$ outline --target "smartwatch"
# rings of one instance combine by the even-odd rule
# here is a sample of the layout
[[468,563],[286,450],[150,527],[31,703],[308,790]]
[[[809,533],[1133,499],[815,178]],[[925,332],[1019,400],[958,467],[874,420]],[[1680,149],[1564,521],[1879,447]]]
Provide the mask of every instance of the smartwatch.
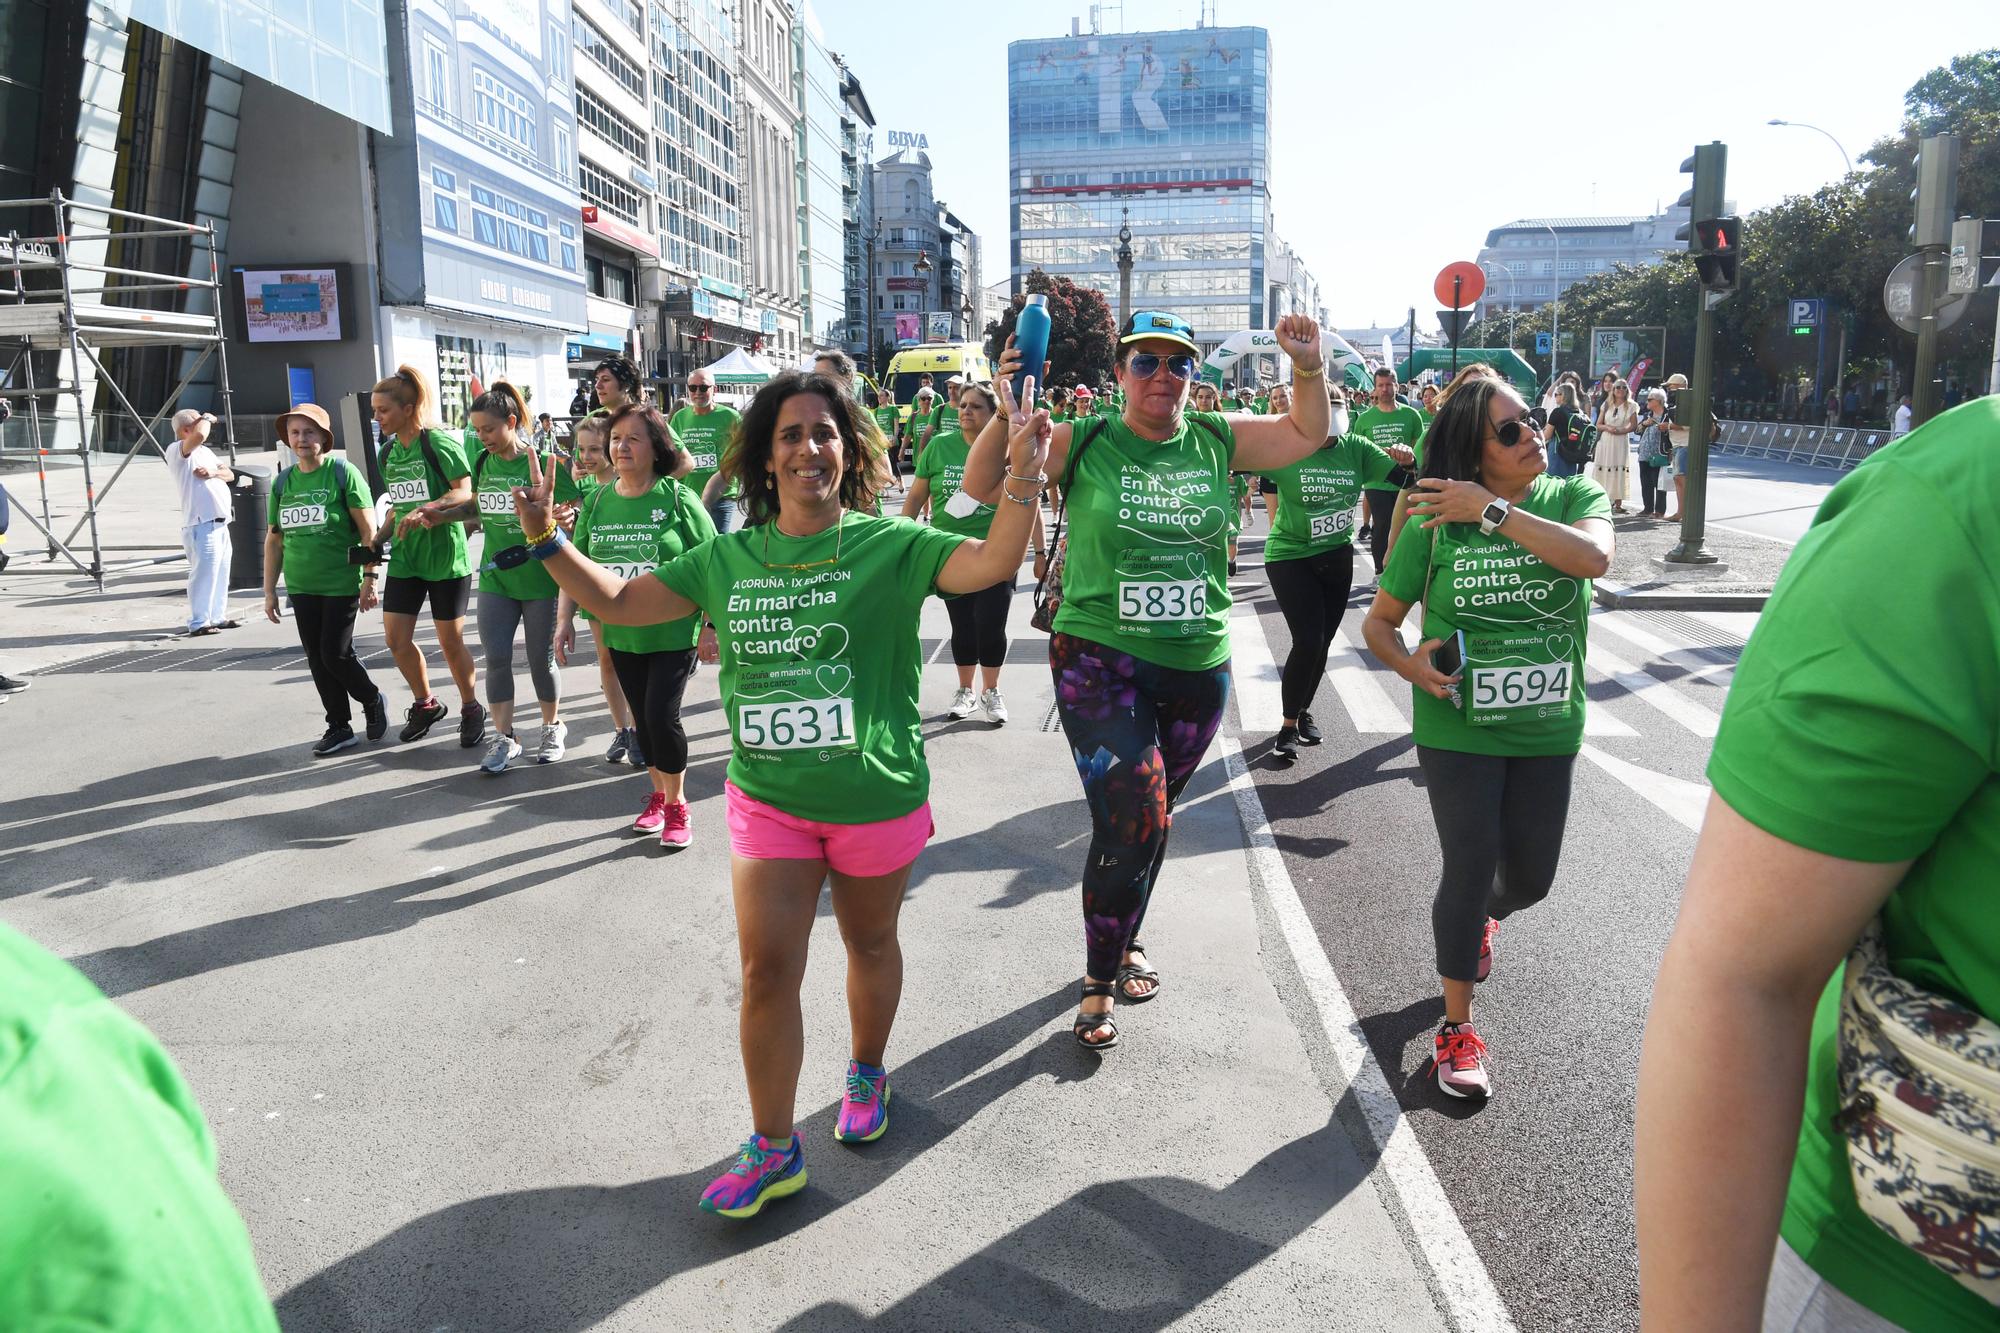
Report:
[[1504,522],[1511,510],[1511,504],[1505,499],[1495,498],[1483,511],[1480,527],[1483,534],[1491,534]]

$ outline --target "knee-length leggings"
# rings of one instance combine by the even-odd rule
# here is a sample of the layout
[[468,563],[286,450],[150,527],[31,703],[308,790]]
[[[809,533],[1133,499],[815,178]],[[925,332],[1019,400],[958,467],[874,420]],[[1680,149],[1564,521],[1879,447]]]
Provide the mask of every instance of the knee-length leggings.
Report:
[[1231,682],[1228,664],[1206,671],[1171,670],[1094,642],[1059,633],[1051,636],[1051,664],[1059,715],[1083,785],[1094,829],[1081,883],[1088,976],[1110,981],[1139,932],[1164,859],[1174,805],[1220,726]]
[[1500,757],[1418,746],[1417,751],[1441,845],[1443,868],[1432,912],[1438,974],[1447,980],[1474,981],[1485,918],[1500,919],[1542,901],[1550,891],[1558,864],[1566,824],[1575,755]]
[[685,686],[695,666],[695,649],[642,652],[608,649],[616,674],[631,710],[642,751],[650,767],[671,775],[686,771],[689,747],[679,713]]
[[951,628],[951,653],[954,666],[978,666],[997,670],[1004,664],[1007,644],[1006,625],[1015,588],[1013,579],[1009,578],[977,592],[944,599]]
[[1266,573],[1293,642],[1280,675],[1282,717],[1294,719],[1312,703],[1351,591],[1354,554],[1351,543],[1306,557],[1267,562]]
[[560,675],[553,656],[557,605],[555,597],[522,601],[498,593],[479,592],[476,613],[484,661],[487,702],[512,704],[515,697],[513,674],[513,646],[517,626],[526,626],[526,654],[538,702],[553,703],[560,699]]

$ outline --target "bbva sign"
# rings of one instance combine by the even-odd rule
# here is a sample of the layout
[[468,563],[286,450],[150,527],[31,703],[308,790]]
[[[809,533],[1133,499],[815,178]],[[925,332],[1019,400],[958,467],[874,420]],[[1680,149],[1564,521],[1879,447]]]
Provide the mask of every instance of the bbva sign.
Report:
[[927,136],[921,132],[897,131],[891,130],[886,132],[888,147],[893,148],[910,148],[922,150],[928,150]]

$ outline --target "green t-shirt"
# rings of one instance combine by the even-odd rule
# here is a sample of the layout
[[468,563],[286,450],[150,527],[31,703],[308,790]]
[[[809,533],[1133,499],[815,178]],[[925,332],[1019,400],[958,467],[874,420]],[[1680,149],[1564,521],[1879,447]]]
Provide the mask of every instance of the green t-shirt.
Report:
[[1265,396],[1259,396],[1254,400],[1253,409],[1258,415],[1268,415],[1270,410],[1269,398]]
[[1250,495],[1253,483],[1250,474],[1232,473],[1230,483],[1232,503],[1230,511],[1230,530],[1232,535],[1240,533],[1241,529],[1243,503]]
[[279,1325],[258,1275],[248,1233],[217,1179],[214,1146],[194,1096],[159,1042],[71,967],[12,930],[0,926],[0,1178],[6,1181],[7,1206],[0,1210],[0,1329],[134,1333],[277,1333]]
[[[692,460],[692,470],[680,481],[699,499],[708,481],[716,472],[740,421],[740,415],[732,408],[718,405],[704,415],[688,407],[675,412],[669,424]],[[724,493],[732,496],[738,493],[733,482]]]
[[[1401,403],[1386,412],[1372,405],[1364,409],[1352,420],[1351,431],[1368,439],[1385,450],[1392,444],[1406,445],[1416,453],[1416,466],[1422,466],[1422,444],[1426,428],[1425,418],[1419,409]],[[1364,489],[1381,490],[1396,490],[1395,486],[1385,481],[1367,483]]]
[[[1482,535],[1477,524],[1450,524],[1427,530],[1413,523],[1398,538],[1380,578],[1380,589],[1401,602],[1425,601],[1422,638],[1445,638],[1462,629],[1467,641],[1459,708],[1412,685],[1415,742],[1422,747],[1509,757],[1575,754],[1581,748],[1586,700],[1583,678],[1592,581],[1560,573],[1499,532]],[[1609,499],[1595,481],[1578,475],[1561,479],[1538,476],[1517,509],[1566,526],[1589,517],[1609,517]]]
[[721,652],[720,689],[734,737],[727,775],[746,794],[803,819],[840,824],[869,823],[906,816],[928,800],[929,776],[921,732],[919,697],[923,660],[917,631],[920,609],[961,536],[901,519],[847,513],[839,526],[805,538],[787,537],[774,522],[724,535],[658,570],[660,581],[701,606],[717,626]]
[[[1707,770],[1716,793],[1748,821],[1786,841],[1836,858],[1879,863],[1915,859],[1881,912],[1888,960],[1897,974],[2000,1020],[2000,701],[2000,482],[2000,399],[1982,398],[1960,406],[1873,455],[1832,490],[1787,564],[1740,661]],[[1814,1016],[1801,1129],[1781,1229],[1786,1241],[1828,1282],[1900,1327],[1934,1333],[1995,1329],[1996,1310],[1876,1227],[1855,1204],[1844,1138],[1829,1125],[1840,1104],[1836,1080],[1837,1010],[1843,970],[1835,970]]]
[[[405,446],[397,436],[379,458],[385,492],[392,503],[390,529],[405,515],[425,503],[441,499],[455,480],[469,475],[470,468],[461,442],[440,430],[425,432],[444,477],[434,474],[419,443]],[[464,526],[452,521],[427,529],[413,527],[404,537],[392,537],[387,574],[393,577],[413,577],[431,581],[455,580],[471,571]]]
[[900,409],[892,404],[874,409],[873,416],[883,436],[885,444],[893,444],[896,439],[899,422]]
[[[508,570],[484,569],[501,550],[525,544],[525,536],[513,509],[512,488],[529,484],[528,450],[524,450],[512,461],[499,459],[483,449],[475,459],[475,494],[483,540],[483,561],[477,586],[482,594],[493,593],[522,602],[557,597],[557,585],[542,563],[535,560]],[[554,498],[558,504],[581,500],[583,492],[566,469],[545,456],[539,463],[545,475],[552,467],[556,472]]]
[[1261,473],[1277,485],[1281,502],[1264,550],[1266,563],[1303,558],[1352,544],[1354,510],[1364,485],[1382,480],[1399,466],[1386,452],[1361,435],[1351,433],[1337,438],[1295,464]]
[[[615,483],[602,486],[579,511],[573,541],[580,551],[627,581],[642,576],[715,539],[715,528],[698,496],[669,478],[660,478],[642,495],[628,498],[618,492]],[[655,625],[640,626],[599,623],[600,642],[610,648],[631,654],[683,650],[695,647],[699,631],[699,617],[693,615]]]
[[1050,420],[1052,424],[1060,424],[1071,419],[1070,409],[1064,408],[1050,410]]
[[1140,438],[1121,418],[1109,419],[1090,432],[1079,462],[1075,428],[1065,477],[1068,532],[1063,578],[1064,600],[1055,622],[1056,631],[1090,640],[1174,670],[1213,670],[1229,660],[1227,561],[1228,514],[1232,502],[1229,475],[1235,440],[1224,416],[1189,411],[1175,437],[1161,443]]
[[[350,509],[368,510],[373,502],[365,480],[358,468],[326,457],[311,473],[295,466],[282,472],[270,495],[268,522],[281,532],[284,582],[289,593],[341,597],[358,595],[363,569],[348,562],[348,551],[360,539]],[[344,488],[336,486],[336,473],[345,478]]]
[[957,431],[959,423],[959,409],[947,400],[934,407],[929,419],[929,425],[933,440],[939,435],[947,431]]
[[1108,418],[1117,416],[1121,412],[1122,405],[1111,397],[1106,395],[1099,395],[1094,401],[1094,414],[1101,418]]
[[988,534],[996,509],[994,504],[982,504],[975,513],[965,518],[955,518],[946,512],[946,504],[961,487],[971,445],[958,430],[952,430],[933,437],[917,464],[916,477],[929,481],[930,491],[931,525],[941,530],[962,536],[984,539]]

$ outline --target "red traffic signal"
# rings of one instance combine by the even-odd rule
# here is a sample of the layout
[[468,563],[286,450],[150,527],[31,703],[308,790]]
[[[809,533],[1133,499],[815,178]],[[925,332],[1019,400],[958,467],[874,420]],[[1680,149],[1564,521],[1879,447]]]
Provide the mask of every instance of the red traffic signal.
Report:
[[1729,292],[1737,289],[1739,282],[1739,267],[1741,256],[1741,218],[1734,216],[1697,220],[1694,225],[1693,246],[1697,270],[1704,290]]

